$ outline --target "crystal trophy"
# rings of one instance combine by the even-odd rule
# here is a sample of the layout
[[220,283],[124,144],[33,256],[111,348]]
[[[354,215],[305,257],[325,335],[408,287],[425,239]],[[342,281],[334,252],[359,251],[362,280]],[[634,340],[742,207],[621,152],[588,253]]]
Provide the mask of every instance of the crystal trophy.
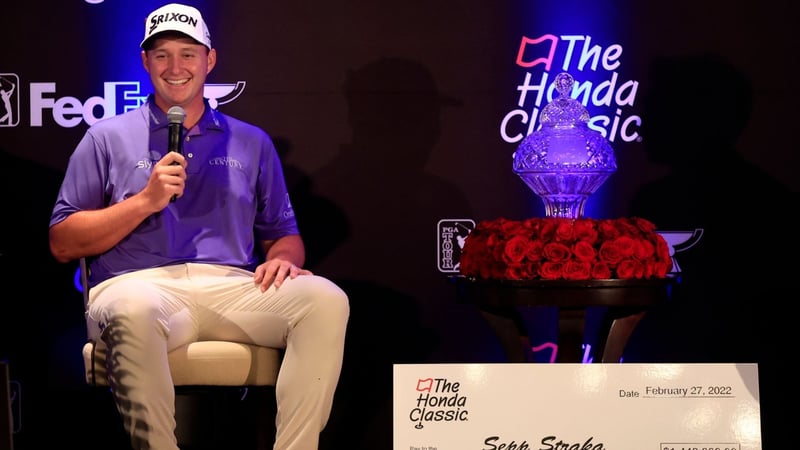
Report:
[[558,96],[543,108],[541,115],[541,127],[524,138],[513,155],[513,170],[544,203],[546,217],[582,218],[586,201],[616,170],[616,160],[610,143],[598,132],[589,128],[589,113],[580,102],[570,97],[575,79],[568,73],[561,73],[556,76],[554,83]]

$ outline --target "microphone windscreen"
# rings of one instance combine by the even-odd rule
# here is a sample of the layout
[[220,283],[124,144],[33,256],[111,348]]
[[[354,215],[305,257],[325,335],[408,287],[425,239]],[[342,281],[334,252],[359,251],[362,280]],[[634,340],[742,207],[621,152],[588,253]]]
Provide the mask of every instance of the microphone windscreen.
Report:
[[184,120],[186,115],[185,110],[181,107],[176,105],[169,108],[167,115],[168,119],[170,123],[175,123],[182,124]]

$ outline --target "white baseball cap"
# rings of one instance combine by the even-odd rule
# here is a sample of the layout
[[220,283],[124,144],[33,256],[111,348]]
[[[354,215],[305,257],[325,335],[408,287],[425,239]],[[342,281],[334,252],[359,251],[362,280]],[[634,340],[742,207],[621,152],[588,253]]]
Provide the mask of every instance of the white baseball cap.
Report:
[[181,4],[173,3],[162,6],[149,14],[145,22],[145,32],[140,47],[145,48],[147,41],[160,33],[168,31],[180,32],[211,49],[211,43],[210,34],[199,10],[193,7]]

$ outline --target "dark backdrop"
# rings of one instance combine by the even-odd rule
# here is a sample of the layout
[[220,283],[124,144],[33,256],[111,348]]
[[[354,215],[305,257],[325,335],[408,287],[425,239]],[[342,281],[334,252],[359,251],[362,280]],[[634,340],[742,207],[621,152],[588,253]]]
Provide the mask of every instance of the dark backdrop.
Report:
[[[577,81],[612,85],[613,96],[586,104],[592,117],[604,116],[620,168],[589,201],[587,214],[598,218],[640,214],[666,230],[705,230],[701,242],[680,256],[685,279],[671,303],[649,315],[633,337],[625,361],[660,362],[759,362],[764,441],[778,443],[787,436],[776,411],[785,396],[793,317],[783,309],[795,297],[786,288],[796,269],[796,235],[787,224],[797,205],[797,88],[793,80],[799,66],[789,0],[769,4],[749,2],[521,1],[309,2],[189,1],[204,10],[220,58],[208,82],[240,89],[218,98],[220,110],[261,126],[273,136],[282,156],[301,228],[309,244],[309,268],[342,284],[352,299],[352,315],[340,389],[324,442],[327,448],[389,449],[391,445],[391,364],[413,362],[503,362],[500,346],[474,309],[458,303],[439,251],[441,224],[504,217],[518,219],[543,213],[540,202],[511,171],[512,154],[534,114],[547,103],[547,91],[518,87],[551,80],[560,70],[569,71]],[[143,17],[159,2],[46,2],[5,4],[0,20],[0,87],[9,101],[0,104],[0,181],[5,205],[0,238],[4,303],[0,315],[0,353],[22,391],[18,438],[24,448],[36,448],[52,429],[68,441],[83,442],[90,413],[105,409],[86,399],[80,352],[85,334],[80,296],[73,286],[75,264],[57,265],[47,250],[47,222],[67,159],[92,119],[121,111],[150,90],[138,56]],[[552,339],[551,315],[542,313],[532,319],[535,339]],[[532,62],[547,55],[547,43],[520,45],[550,35],[557,41],[549,64]]]

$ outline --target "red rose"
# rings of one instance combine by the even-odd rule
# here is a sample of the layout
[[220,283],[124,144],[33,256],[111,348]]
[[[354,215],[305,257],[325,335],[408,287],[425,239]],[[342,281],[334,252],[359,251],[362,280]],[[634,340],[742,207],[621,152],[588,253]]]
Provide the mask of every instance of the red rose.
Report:
[[613,276],[610,268],[607,263],[601,262],[596,262],[592,268],[591,279],[609,279]]
[[505,271],[505,279],[523,280],[535,278],[538,272],[538,267],[534,267],[535,270],[531,271],[532,267],[530,265],[522,264],[508,266]]
[[574,239],[574,235],[573,222],[569,220],[564,219],[560,219],[555,222],[556,227],[555,230],[555,241],[560,242],[570,242]]
[[572,246],[572,251],[576,259],[580,261],[586,262],[590,262],[594,260],[597,256],[597,252],[592,245],[585,241],[578,241]]
[[592,271],[591,264],[587,261],[581,261],[571,260],[566,262],[562,270],[563,278],[569,280],[586,280],[591,278]]
[[492,279],[563,279],[664,278],[672,269],[672,259],[669,253],[669,247],[652,222],[638,217],[611,219],[570,219],[546,217],[516,221],[503,218],[479,222],[465,240],[461,255],[459,268],[461,275]]
[[634,252],[633,256],[637,259],[641,261],[647,261],[653,258],[655,252],[655,248],[651,242],[647,240],[643,239],[637,239],[636,244],[634,248]]
[[554,241],[556,236],[556,232],[560,219],[554,218],[547,218],[539,220],[539,236],[542,240],[546,242],[550,242]]
[[499,223],[499,229],[502,234],[507,235],[511,235],[515,234],[520,227],[519,222],[507,220],[504,220]]
[[527,249],[526,258],[528,261],[535,262],[541,261],[543,255],[544,243],[540,240],[534,240],[529,243],[529,245]]
[[645,234],[649,234],[656,231],[656,226],[651,222],[645,219],[637,217],[630,218],[630,222]]
[[618,278],[622,279],[639,278],[643,278],[645,270],[644,266],[638,261],[631,259],[627,259],[620,262],[616,267],[616,271]]
[[613,240],[615,244],[618,248],[618,250],[622,256],[626,258],[631,257],[636,253],[637,244],[637,240],[629,235],[623,235]]
[[643,234],[636,221],[630,218],[619,218],[614,221],[616,226],[621,234],[622,235],[629,236],[633,238],[642,236]]
[[555,262],[562,262],[567,260],[570,256],[571,252],[569,248],[565,245],[561,243],[555,242],[550,242],[544,245],[543,252],[544,258],[550,261]]
[[619,228],[616,223],[616,221],[605,219],[599,221],[597,225],[600,240],[609,240],[617,238],[621,235]]
[[670,252],[669,246],[664,238],[660,234],[656,234],[655,238],[656,240],[656,258],[660,261],[664,261],[668,262],[668,267],[667,271],[672,270],[672,264],[673,264]]
[[598,237],[598,233],[595,221],[591,219],[584,220],[576,220],[573,225],[574,235],[576,240],[586,242],[591,245],[595,244]]
[[557,279],[561,278],[562,272],[565,262],[561,261],[545,261],[541,266],[539,272],[543,279]]
[[503,261],[510,264],[520,263],[526,255],[529,245],[528,240],[524,237],[517,235],[518,236],[513,236],[505,243],[503,251]]
[[600,248],[598,255],[600,260],[605,263],[612,267],[617,265],[621,261],[623,257],[621,249],[618,243],[614,240],[604,241]]

